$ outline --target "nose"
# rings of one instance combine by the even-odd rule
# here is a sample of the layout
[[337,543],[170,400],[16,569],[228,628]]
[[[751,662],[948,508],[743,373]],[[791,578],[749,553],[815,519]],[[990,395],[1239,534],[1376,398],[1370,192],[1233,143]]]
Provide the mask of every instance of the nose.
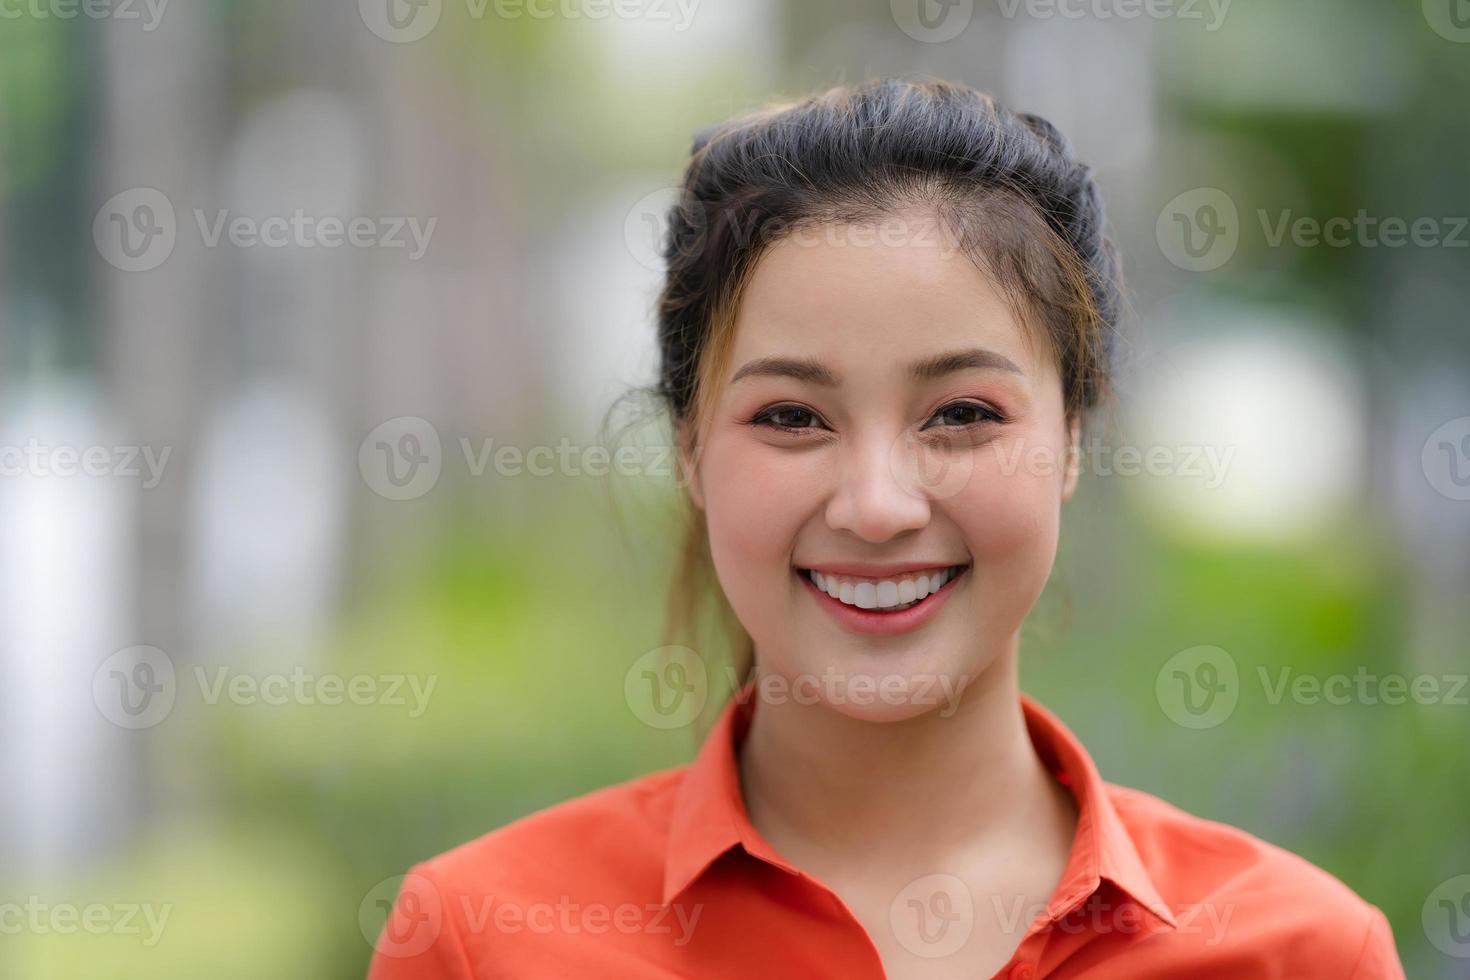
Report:
[[896,441],[877,436],[850,448],[837,463],[836,485],[826,508],[826,521],[832,529],[850,532],[868,542],[881,543],[905,532],[919,529],[927,525],[931,516],[931,502],[920,480],[915,479],[901,452],[896,452]]

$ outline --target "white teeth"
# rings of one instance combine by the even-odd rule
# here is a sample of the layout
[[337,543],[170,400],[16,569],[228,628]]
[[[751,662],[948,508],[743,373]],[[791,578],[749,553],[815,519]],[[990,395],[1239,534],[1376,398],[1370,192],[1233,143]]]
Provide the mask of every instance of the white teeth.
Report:
[[924,575],[910,576],[894,580],[850,580],[812,570],[807,573],[812,582],[822,591],[846,604],[865,609],[893,610],[907,607],[936,592],[958,573],[957,567],[950,567]]

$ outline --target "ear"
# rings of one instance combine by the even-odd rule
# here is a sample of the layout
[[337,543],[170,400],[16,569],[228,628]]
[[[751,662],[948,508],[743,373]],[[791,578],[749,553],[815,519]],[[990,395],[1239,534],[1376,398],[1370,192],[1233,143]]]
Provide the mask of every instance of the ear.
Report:
[[1074,416],[1068,424],[1067,453],[1067,462],[1061,498],[1062,502],[1066,503],[1073,495],[1079,481],[1080,469],[1080,417]]
[[687,486],[690,498],[698,510],[703,511],[705,504],[700,475],[697,465],[700,447],[690,445],[691,441],[688,430],[682,427],[675,437],[680,481]]

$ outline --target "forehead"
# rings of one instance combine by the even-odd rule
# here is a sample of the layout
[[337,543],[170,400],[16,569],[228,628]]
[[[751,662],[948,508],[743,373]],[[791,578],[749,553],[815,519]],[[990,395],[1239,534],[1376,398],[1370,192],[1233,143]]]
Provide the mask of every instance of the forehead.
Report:
[[842,373],[844,367],[858,371],[905,364],[926,353],[979,345],[1007,356],[1029,375],[1045,375],[1048,365],[1001,290],[931,217],[907,215],[882,219],[870,225],[822,225],[789,235],[771,247],[758,263],[744,290],[736,319],[730,362],[736,367],[746,359],[773,353],[818,357]]

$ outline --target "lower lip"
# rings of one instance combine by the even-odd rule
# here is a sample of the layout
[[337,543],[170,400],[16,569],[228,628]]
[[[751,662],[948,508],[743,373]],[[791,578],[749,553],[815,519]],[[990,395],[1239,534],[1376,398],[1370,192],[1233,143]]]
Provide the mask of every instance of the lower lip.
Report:
[[843,603],[818,588],[806,572],[794,572],[819,604],[833,615],[841,625],[855,632],[871,635],[894,635],[915,630],[936,615],[956,586],[964,581],[970,569],[967,567],[955,575],[940,588],[915,605],[895,612],[885,612],[863,609]]

